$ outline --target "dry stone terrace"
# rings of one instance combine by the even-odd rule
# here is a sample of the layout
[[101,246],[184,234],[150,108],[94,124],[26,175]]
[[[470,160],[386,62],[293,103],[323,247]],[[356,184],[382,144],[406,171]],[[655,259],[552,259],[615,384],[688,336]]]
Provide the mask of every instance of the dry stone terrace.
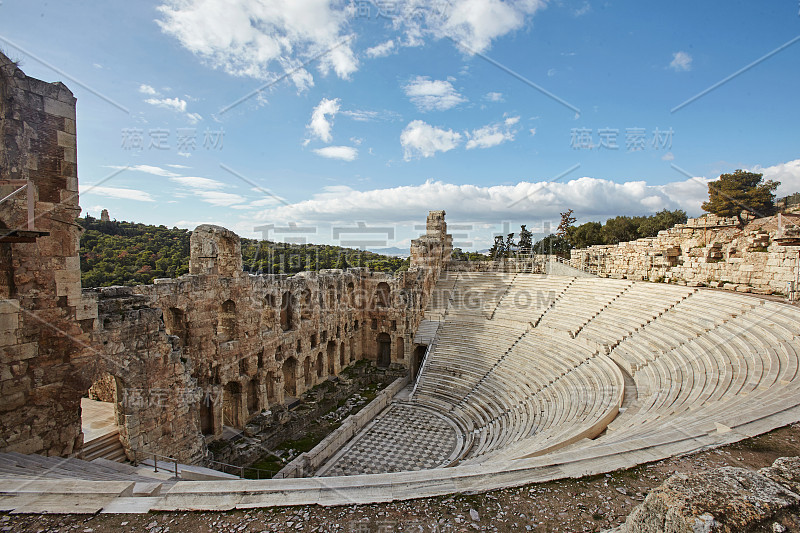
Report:
[[[429,212],[425,234],[412,242],[410,270],[393,276],[360,269],[307,272],[292,276],[257,276],[243,272],[239,236],[224,228],[203,224],[191,234],[190,274],[144,286],[80,290],[79,243],[75,130],[75,100],[64,86],[31,79],[0,55],[0,129],[5,136],[0,159],[32,196],[34,230],[27,229],[27,198],[0,203],[0,219],[6,230],[0,244],[0,506],[16,512],[105,512],[198,509],[216,510],[298,504],[342,505],[397,500],[492,489],[611,471],[730,443],[800,420],[800,309],[785,303],[693,286],[638,281],[661,271],[638,267],[599,273],[613,278],[532,274],[510,265],[449,268],[452,245],[443,210]],[[310,478],[249,481],[206,470],[210,443],[240,429],[267,408],[281,408],[361,359],[381,368],[406,368],[414,382],[411,390],[383,397],[388,406]],[[708,253],[697,270],[717,284],[732,272],[751,272],[755,254],[767,254],[762,274],[735,279],[737,284],[772,291],[792,275],[789,259],[798,246],[783,246],[764,220],[755,235],[710,218],[701,229],[696,221],[643,243],[603,249],[602,254],[629,265],[641,248],[670,244],[674,231],[691,240],[715,230],[702,249]],[[81,399],[86,396],[113,402],[120,444],[129,460],[144,452],[173,457],[175,472],[152,476],[149,468],[98,460],[82,462]],[[693,247],[679,252],[662,250],[664,275],[693,272]],[[7,195],[13,185],[0,183],[0,194]]]

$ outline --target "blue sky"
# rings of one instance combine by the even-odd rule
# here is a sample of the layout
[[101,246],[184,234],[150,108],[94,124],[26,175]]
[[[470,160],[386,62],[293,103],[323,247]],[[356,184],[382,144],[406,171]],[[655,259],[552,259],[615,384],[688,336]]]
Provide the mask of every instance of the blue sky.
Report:
[[78,96],[78,157],[82,208],[96,217],[106,207],[113,218],[191,228],[201,223],[218,223],[251,238],[264,232],[253,228],[273,225],[269,238],[343,244],[361,240],[406,248],[430,209],[445,209],[462,248],[488,248],[494,233],[516,230],[523,223],[541,233],[558,223],[558,213],[572,207],[581,222],[679,208],[697,216],[708,180],[738,168],[756,169],[783,182],[780,193],[800,191],[800,104],[800,6],[797,1],[749,2],[627,2],[462,0],[327,1],[321,0],[172,0],[102,3],[5,0],[0,5],[0,47],[30,75],[48,81],[62,80]]

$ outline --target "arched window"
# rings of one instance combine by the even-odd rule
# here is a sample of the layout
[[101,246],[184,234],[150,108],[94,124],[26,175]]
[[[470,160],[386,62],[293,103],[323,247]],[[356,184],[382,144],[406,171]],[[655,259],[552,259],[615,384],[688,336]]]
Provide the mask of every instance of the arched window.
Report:
[[386,282],[382,282],[377,285],[374,300],[374,307],[388,307],[390,303],[390,295],[391,291],[389,286]]
[[328,371],[328,375],[336,375],[335,366],[336,344],[334,341],[329,341],[327,345],[327,353]]
[[247,400],[248,416],[252,416],[256,414],[259,410],[259,385],[257,379],[253,378],[249,383],[247,394]]
[[290,357],[283,363],[282,368],[284,388],[285,394],[294,398],[297,394],[296,379],[297,361],[294,357]]
[[237,382],[230,382],[224,386],[223,395],[223,424],[235,428],[241,428],[243,424],[241,413],[241,385]]
[[283,331],[287,331],[292,329],[292,317],[293,313],[292,298],[291,292],[287,292],[283,293],[281,301],[280,318],[280,324]]
[[225,342],[233,340],[235,337],[236,323],[236,304],[231,300],[227,300],[222,305],[219,312],[218,323],[218,335],[220,342]]
[[179,337],[182,347],[186,345],[186,323],[184,311],[178,308],[172,307],[167,310],[167,312],[164,317],[165,321],[165,328],[168,335],[173,335]]
[[377,349],[377,366],[381,368],[388,368],[391,363],[391,337],[386,333],[379,333],[376,339]]

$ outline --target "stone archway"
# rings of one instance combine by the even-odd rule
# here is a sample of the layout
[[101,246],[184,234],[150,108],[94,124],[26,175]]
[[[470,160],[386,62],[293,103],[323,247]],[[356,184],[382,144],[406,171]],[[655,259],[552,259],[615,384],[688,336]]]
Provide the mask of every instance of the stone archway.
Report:
[[374,297],[374,307],[381,308],[389,307],[390,303],[390,298],[391,290],[389,286],[386,282],[380,282],[377,286],[376,291]]
[[328,371],[328,375],[332,376],[336,374],[335,367],[335,361],[336,345],[335,341],[329,341],[327,345],[327,355]]
[[286,395],[293,397],[297,396],[297,361],[293,356],[284,361],[282,366],[284,389]]
[[315,367],[316,371],[317,378],[321,378],[323,376],[324,366],[323,356],[322,352],[319,352],[317,356],[316,363]]
[[220,309],[218,321],[218,328],[217,332],[220,342],[227,342],[235,339],[236,321],[236,304],[231,300],[226,300],[222,305]]
[[391,363],[391,337],[386,333],[379,333],[376,339],[377,347],[377,366],[381,368],[388,368]]
[[223,392],[223,425],[238,428],[243,427],[242,418],[242,411],[241,407],[242,393],[241,386],[238,382],[232,381],[225,385]]
[[280,324],[283,331],[287,331],[292,329],[292,317],[293,313],[292,294],[288,291],[283,293],[281,300],[280,317]]
[[423,345],[418,345],[415,349],[412,356],[411,366],[412,378],[414,380],[418,377],[426,351],[427,351],[427,346]]
[[345,346],[344,342],[341,342],[339,348],[339,355],[340,369],[345,367],[346,365],[345,352]]
[[203,435],[214,435],[214,406],[212,401],[209,397],[205,397],[201,403],[200,408],[200,421],[201,431]]
[[259,391],[260,387],[257,379],[255,378],[249,382],[247,392],[247,405],[248,417],[251,417],[259,412],[259,398],[260,396]]

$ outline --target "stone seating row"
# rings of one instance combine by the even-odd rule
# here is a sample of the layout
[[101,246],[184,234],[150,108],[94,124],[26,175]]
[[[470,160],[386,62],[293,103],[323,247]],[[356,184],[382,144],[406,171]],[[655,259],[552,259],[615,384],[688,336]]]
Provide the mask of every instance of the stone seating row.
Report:
[[[461,462],[471,464],[539,455],[574,443],[579,448],[593,445],[591,438],[602,430],[596,422],[609,423],[608,414],[618,409],[621,398],[609,392],[609,384],[619,380],[614,364],[606,376],[600,367],[587,374],[583,369],[603,359],[575,339],[556,334],[547,324],[570,328],[575,316],[604,298],[611,298],[576,331],[579,338],[585,337],[597,343],[614,343],[608,358],[632,375],[640,396],[621,424],[617,424],[598,440],[647,438],[657,433],[662,425],[689,422],[707,428],[714,418],[734,405],[749,406],[743,398],[759,397],[798,382],[797,337],[800,331],[797,313],[783,305],[734,294],[630,282],[613,282],[611,287],[596,286],[609,280],[582,281],[571,278],[553,278],[548,285],[563,288],[558,298],[548,302],[549,309],[537,326],[518,338],[508,350],[508,331],[499,328],[529,320],[514,318],[514,295],[521,293],[522,284],[546,286],[543,280],[519,273],[496,307],[493,320],[461,320],[461,330],[451,329],[444,338],[456,349],[437,348],[446,364],[431,365],[430,372],[458,369],[461,375],[431,377],[429,389],[416,400],[432,404],[472,427],[472,446]],[[469,349],[470,339],[482,337],[478,352]]]
[[600,313],[613,301],[626,291],[630,287],[631,283],[612,282],[607,284],[592,278],[584,278],[575,280],[543,315],[537,325],[539,327],[548,327],[566,331],[573,337],[587,322]]
[[[773,314],[780,320],[770,321],[770,310],[763,305],[757,306],[668,351],[659,353],[634,374],[637,385],[642,384],[647,393],[637,413],[626,421],[622,434],[638,432],[643,428],[669,420],[675,423],[690,414],[692,418],[707,418],[719,413],[721,408],[730,411],[732,402],[740,403],[743,398],[752,400],[767,391],[778,390],[798,382],[797,322],[775,325],[790,316],[785,307],[774,307]],[[749,305],[753,302],[742,302]]]

